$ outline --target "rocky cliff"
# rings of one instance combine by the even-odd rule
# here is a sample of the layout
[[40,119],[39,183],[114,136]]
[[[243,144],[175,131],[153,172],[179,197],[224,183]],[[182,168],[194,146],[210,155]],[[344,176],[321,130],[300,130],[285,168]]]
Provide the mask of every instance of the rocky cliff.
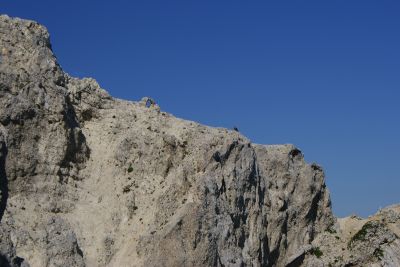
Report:
[[399,246],[400,210],[395,207],[383,211],[376,217],[365,220],[354,218],[338,220],[332,215],[329,193],[325,185],[323,171],[319,165],[306,163],[300,150],[291,145],[256,145],[236,131],[207,127],[194,122],[178,119],[163,111],[150,99],[134,102],[114,99],[92,79],[76,79],[63,72],[52,52],[47,29],[35,22],[0,15],[0,198],[0,266],[299,266],[388,266],[399,266],[400,258]]

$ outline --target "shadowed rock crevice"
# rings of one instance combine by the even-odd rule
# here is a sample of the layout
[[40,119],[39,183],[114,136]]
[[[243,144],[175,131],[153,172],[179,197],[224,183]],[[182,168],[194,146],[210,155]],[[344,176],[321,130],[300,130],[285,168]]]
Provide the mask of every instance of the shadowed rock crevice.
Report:
[[0,223],[2,219],[7,206],[8,194],[9,194],[8,189],[8,181],[6,171],[6,166],[7,148],[6,144],[4,140],[4,137],[0,128],[0,197]]
[[[69,169],[71,166],[71,164],[77,164],[78,169],[82,163],[89,158],[90,154],[90,150],[86,143],[86,139],[81,129],[75,109],[68,94],[65,98],[65,107],[63,113],[62,111],[63,120],[65,123],[65,129],[67,137],[67,146],[65,152],[64,157],[60,163],[60,167]],[[60,172],[59,175],[63,175]]]
[[11,267],[10,263],[6,256],[0,254],[0,266],[5,267]]
[[302,254],[302,255],[298,257],[294,260],[285,266],[288,267],[299,267],[303,266],[303,263],[305,258],[305,254]]

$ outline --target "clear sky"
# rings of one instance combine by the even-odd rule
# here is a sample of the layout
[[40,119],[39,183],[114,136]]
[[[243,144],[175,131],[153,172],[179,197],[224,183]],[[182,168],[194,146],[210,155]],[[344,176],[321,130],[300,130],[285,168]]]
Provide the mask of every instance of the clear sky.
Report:
[[273,144],[280,143],[293,143],[302,150],[307,161],[320,163],[326,171],[326,180],[331,192],[335,215],[342,216],[355,213],[364,216],[372,214],[380,207],[400,201],[400,2],[396,0],[276,1],[173,1],[127,1],[74,0],[62,1],[3,0],[0,4],[0,13],[36,20],[46,25],[50,32],[54,50],[64,70],[77,77],[93,77],[115,97],[137,100],[144,96],[152,96],[163,109],[177,116],[210,125],[231,128],[235,126],[255,143]]

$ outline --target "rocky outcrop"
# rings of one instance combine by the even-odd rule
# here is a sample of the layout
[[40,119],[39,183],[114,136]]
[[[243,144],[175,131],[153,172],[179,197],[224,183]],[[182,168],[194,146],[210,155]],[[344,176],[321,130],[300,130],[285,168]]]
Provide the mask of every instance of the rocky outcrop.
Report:
[[376,266],[400,266],[400,205],[388,207],[380,211],[375,215],[365,219],[355,216],[339,219],[337,225],[321,234],[314,240],[308,251],[304,254],[305,258],[304,263],[305,266]]
[[[307,266],[326,262],[310,253],[330,229],[339,227],[332,214],[329,193],[325,185],[323,171],[319,165],[306,163],[300,150],[291,145],[256,145],[236,131],[208,127],[192,122],[178,119],[162,111],[155,102],[147,98],[135,103],[112,98],[92,79],[76,79],[63,72],[52,52],[48,34],[45,28],[35,22],[0,16],[0,152],[1,198],[0,259],[12,266],[137,266]],[[394,258],[399,256],[396,246],[391,245],[390,250]],[[392,244],[398,244],[398,236],[394,233],[390,238]],[[354,247],[362,255],[366,253],[354,242]]]

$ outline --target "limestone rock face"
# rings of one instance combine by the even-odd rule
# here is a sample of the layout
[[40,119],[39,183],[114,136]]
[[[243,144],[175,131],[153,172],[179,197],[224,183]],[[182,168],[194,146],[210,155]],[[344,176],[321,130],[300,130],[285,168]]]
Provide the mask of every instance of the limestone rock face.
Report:
[[[327,266],[329,259],[314,257],[316,244],[329,237],[326,232],[341,225],[332,214],[329,193],[325,185],[323,171],[319,165],[306,163],[300,150],[291,145],[256,145],[236,131],[207,127],[194,122],[182,120],[162,111],[155,101],[148,98],[135,102],[114,99],[92,79],[76,79],[63,72],[52,52],[47,30],[35,22],[0,15],[0,197],[0,262],[5,266],[250,266]],[[377,224],[376,228],[388,238],[370,241],[381,246],[383,253],[379,260],[392,263],[399,258],[398,235]],[[354,241],[350,247],[361,255],[370,253],[361,243]],[[382,216],[398,223],[400,219],[391,213]],[[367,262],[367,258],[361,256],[360,262]],[[382,246],[384,239],[391,245]]]
[[400,205],[394,205],[381,210],[375,215],[365,219],[355,216],[339,219],[334,228],[329,229],[324,233],[320,234],[312,243],[311,247],[304,255],[304,266],[355,266],[362,267],[366,266],[370,267],[387,266],[395,267],[400,265]]

